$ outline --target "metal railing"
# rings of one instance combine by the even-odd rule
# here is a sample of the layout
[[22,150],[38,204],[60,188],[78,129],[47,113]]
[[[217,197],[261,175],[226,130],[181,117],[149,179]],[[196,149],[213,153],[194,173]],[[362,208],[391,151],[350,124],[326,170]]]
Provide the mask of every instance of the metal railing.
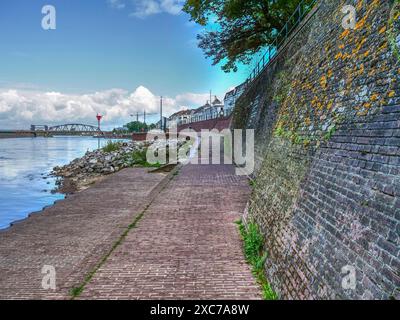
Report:
[[312,10],[314,6],[317,2],[317,0],[303,0],[298,6],[292,15],[285,24],[284,26],[276,36],[273,42],[268,46],[267,50],[259,61],[254,68],[250,75],[245,82],[247,87],[264,69],[268,64],[275,56],[282,45],[288,38],[291,34],[300,24],[303,20],[306,15]]
[[213,111],[198,115],[194,115],[188,118],[183,120],[181,119],[177,121],[177,125],[189,124],[204,121],[211,120],[219,118],[223,118],[228,117],[232,114],[233,108],[228,108],[223,110],[223,114],[219,111]]

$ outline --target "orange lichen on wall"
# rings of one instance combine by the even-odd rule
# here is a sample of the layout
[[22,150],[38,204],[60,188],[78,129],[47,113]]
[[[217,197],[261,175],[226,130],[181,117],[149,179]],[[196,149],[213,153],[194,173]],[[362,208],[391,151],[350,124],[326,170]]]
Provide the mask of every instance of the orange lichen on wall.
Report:
[[371,3],[370,8],[370,9],[374,9],[378,7],[381,1],[379,0],[375,0]]
[[370,98],[371,101],[373,102],[377,101],[379,96],[377,95],[379,94],[374,93]]
[[384,26],[379,30],[379,34],[381,34],[385,32],[386,32],[387,28],[388,27]]
[[327,79],[325,75],[323,75],[320,79],[320,84],[323,89],[326,89],[327,87]]
[[389,44],[385,41],[378,49],[378,51],[382,51],[386,49],[387,49],[388,45]]
[[343,54],[340,52],[336,54],[335,59],[336,60],[337,60],[343,57]]
[[340,39],[342,39],[348,36],[350,32],[350,30],[349,29],[345,29],[347,30],[343,31],[340,37]]
[[368,18],[369,14],[368,12],[365,16],[356,23],[355,30],[359,30],[364,27]]
[[391,98],[395,96],[395,91],[393,90],[388,93],[388,97]]
[[364,1],[363,0],[359,0],[356,7],[357,10],[361,10],[362,6]]

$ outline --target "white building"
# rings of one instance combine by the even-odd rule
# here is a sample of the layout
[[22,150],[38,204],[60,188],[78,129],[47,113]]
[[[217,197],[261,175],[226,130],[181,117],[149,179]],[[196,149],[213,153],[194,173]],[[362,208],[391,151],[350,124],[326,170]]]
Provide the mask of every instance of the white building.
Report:
[[187,110],[182,110],[175,113],[169,117],[167,123],[167,127],[171,129],[172,128],[177,128],[177,126],[184,124],[190,123],[191,121],[193,110],[185,109]]
[[199,107],[199,108],[194,110],[194,112],[192,116],[192,122],[204,121],[207,120],[216,118],[222,115],[223,115],[224,110],[224,106],[220,100],[215,96],[214,100],[211,105],[208,100],[204,106]]
[[176,128],[180,125],[196,122],[203,121],[220,117],[224,115],[224,104],[215,96],[213,101],[210,105],[209,101],[204,105],[196,109],[188,109],[177,112],[170,116],[167,121],[167,127],[171,129]]
[[230,115],[232,112],[234,107],[237,100],[242,94],[244,91],[245,87],[245,83],[243,83],[227,93],[226,94],[224,100],[224,109],[225,115]]

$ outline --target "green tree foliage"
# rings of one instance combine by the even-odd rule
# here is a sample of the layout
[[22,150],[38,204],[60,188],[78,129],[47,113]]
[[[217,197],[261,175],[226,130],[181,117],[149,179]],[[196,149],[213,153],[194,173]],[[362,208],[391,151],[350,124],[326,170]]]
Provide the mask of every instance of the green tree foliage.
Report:
[[139,121],[134,121],[129,123],[125,126],[128,128],[129,132],[138,132],[147,131],[148,127],[147,124],[144,123]]
[[198,35],[199,46],[204,52],[207,57],[212,57],[214,65],[223,63],[222,69],[226,72],[237,71],[237,63],[240,62],[246,64],[250,62],[252,56],[259,51],[262,47],[272,44],[274,37],[283,26],[295,10],[301,0],[187,0],[182,10],[190,15],[191,20],[203,26],[207,25],[211,21],[216,23],[218,27],[212,31],[207,31]]
[[145,132],[156,128],[156,124],[149,124],[149,125],[139,121],[134,121],[127,124],[126,125],[127,128],[129,132]]

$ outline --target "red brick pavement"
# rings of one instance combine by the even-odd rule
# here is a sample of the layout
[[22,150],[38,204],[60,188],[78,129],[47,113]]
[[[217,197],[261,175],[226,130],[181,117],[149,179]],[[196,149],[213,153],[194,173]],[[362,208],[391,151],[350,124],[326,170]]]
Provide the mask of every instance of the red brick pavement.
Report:
[[235,176],[233,167],[228,165],[186,165],[181,170],[161,193],[154,199],[135,229],[131,230],[123,242],[111,255],[86,286],[80,297],[82,299],[260,299],[260,290],[244,260],[241,241],[234,223],[244,210],[250,190],[245,178]]
[[[0,233],[0,299],[21,299],[70,298],[69,291],[74,285],[81,282],[85,275],[98,263],[137,215],[141,213],[157,192],[161,181],[166,181],[165,174],[148,174],[146,169],[127,169],[111,176],[87,190],[72,196],[65,200],[60,202],[38,214],[34,214],[29,218]],[[55,267],[57,291],[44,290],[41,285],[43,276],[41,272],[44,265],[51,265]]]

